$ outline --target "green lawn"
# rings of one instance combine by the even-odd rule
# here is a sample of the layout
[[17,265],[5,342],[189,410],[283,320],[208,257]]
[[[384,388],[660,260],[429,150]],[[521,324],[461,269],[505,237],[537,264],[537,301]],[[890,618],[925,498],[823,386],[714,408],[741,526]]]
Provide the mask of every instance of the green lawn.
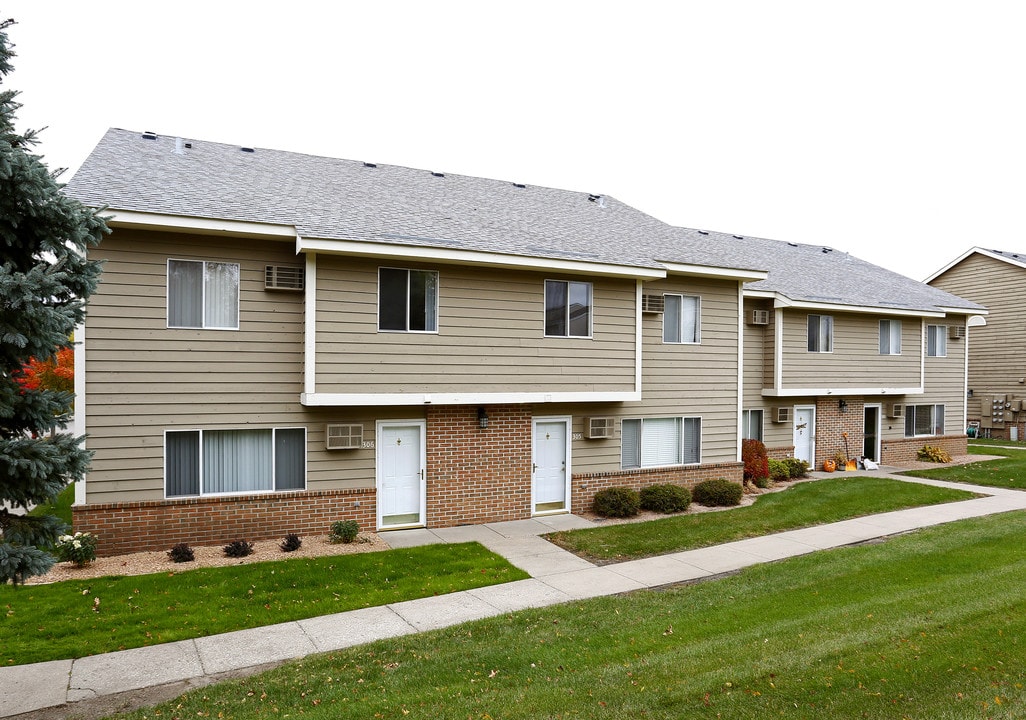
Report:
[[885,478],[841,476],[797,484],[785,491],[760,496],[754,505],[721,512],[679,515],[653,521],[554,533],[547,537],[555,543],[577,554],[595,561],[618,561],[688,550],[787,530],[833,522],[860,516],[911,507],[968,499],[975,496],[967,492],[920,485]]
[[128,577],[112,577],[17,587],[0,585],[0,663],[8,665],[76,657],[192,638],[486,586],[526,578],[527,574],[475,543],[440,545],[362,554],[279,561]]
[[71,507],[74,502],[74,484],[71,483],[60,493],[52,504],[45,504],[34,507],[28,514],[34,516],[55,515],[65,522],[70,527],[72,524],[72,514]]
[[223,719],[301,717],[316,720],[355,718],[465,718],[503,720],[546,718],[844,718],[941,720],[1026,717],[1026,602],[1022,581],[1026,574],[1026,514],[1014,513],[940,526],[875,544],[838,549],[754,567],[728,578],[660,591],[646,591],[518,613],[308,658],[261,675],[199,689],[163,705],[117,718],[217,717]]
[[976,462],[957,466],[939,465],[935,468],[922,470],[906,471],[905,475],[957,482],[962,482],[994,487],[1017,489],[1026,489],[1026,450],[1016,450],[990,446],[969,446],[970,454],[1000,456],[1006,459]]

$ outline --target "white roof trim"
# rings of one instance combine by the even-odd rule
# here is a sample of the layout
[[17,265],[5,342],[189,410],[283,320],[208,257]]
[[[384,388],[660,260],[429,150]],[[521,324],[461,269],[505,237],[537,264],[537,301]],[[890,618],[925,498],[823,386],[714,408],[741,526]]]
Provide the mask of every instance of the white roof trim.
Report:
[[[839,303],[803,301],[795,301],[778,294],[774,294],[774,308],[785,308],[868,314],[913,317],[944,318],[946,313],[942,310],[906,309],[889,306],[862,306]],[[968,309],[963,309],[958,312],[965,314],[970,314],[975,312]]]
[[974,254],[980,254],[990,258],[1008,263],[1019,267],[1026,268],[1026,260],[1019,260],[1009,257],[1002,253],[992,251],[979,247],[973,247],[943,267],[926,278],[923,282],[928,283]]
[[768,271],[748,270],[722,267],[706,266],[659,261],[666,269],[668,273],[694,276],[724,278],[728,279],[750,281],[757,281],[767,279],[769,275]]
[[312,252],[328,254],[386,258],[399,258],[418,261],[426,261],[491,267],[536,270],[556,270],[568,273],[646,279],[664,278],[667,272],[660,268],[649,268],[553,258],[510,255],[497,253],[406,245],[368,241],[312,239],[297,236],[296,243],[297,253]]
[[886,387],[840,388],[786,388],[764,389],[761,394],[765,397],[791,397],[814,396],[839,397],[865,395],[895,395],[924,394],[924,388],[920,386],[914,387]]
[[101,215],[108,217],[108,224],[116,227],[153,229],[177,232],[190,232],[199,234],[260,237],[287,239],[293,239],[297,237],[296,227],[285,225],[183,216],[122,210],[110,212],[102,211]]
[[300,397],[301,404],[307,407],[378,406],[470,405],[583,402],[629,402],[641,400],[641,393],[634,391],[618,392],[559,392],[491,393],[487,392],[449,393],[303,393]]

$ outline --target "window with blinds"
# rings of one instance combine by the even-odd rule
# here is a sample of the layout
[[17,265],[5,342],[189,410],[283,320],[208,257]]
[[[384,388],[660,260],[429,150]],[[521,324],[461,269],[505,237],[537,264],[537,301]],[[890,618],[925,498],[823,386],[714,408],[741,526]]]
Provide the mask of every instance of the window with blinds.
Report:
[[626,419],[621,422],[622,464],[623,469],[647,467],[656,467],[699,463],[701,459],[701,419],[696,417],[669,417],[662,418]]

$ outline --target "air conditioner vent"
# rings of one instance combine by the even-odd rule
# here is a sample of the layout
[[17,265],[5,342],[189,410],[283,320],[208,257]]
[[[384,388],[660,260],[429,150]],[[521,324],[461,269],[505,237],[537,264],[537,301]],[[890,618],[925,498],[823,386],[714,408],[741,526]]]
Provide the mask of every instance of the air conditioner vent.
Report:
[[778,423],[787,423],[791,421],[791,407],[776,407],[773,411],[773,422]]
[[299,266],[289,266],[267,265],[265,269],[265,289],[272,290],[302,291],[304,288],[304,268]]
[[899,418],[903,417],[904,413],[904,405],[899,403],[894,403],[889,406],[888,411],[888,416],[891,418]]
[[966,329],[964,325],[953,325],[949,327],[949,339],[963,339],[965,336]]
[[764,309],[755,309],[751,311],[750,318],[750,324],[755,325],[769,325],[769,311]]
[[334,450],[360,449],[363,441],[363,424],[327,424],[325,431],[325,441],[326,449]]
[[612,417],[589,417],[585,419],[585,436],[589,439],[601,439],[612,438],[614,434],[615,424],[615,419]]
[[649,295],[647,294],[642,296],[642,312],[646,314],[654,314],[663,313],[665,304],[664,297],[663,295]]

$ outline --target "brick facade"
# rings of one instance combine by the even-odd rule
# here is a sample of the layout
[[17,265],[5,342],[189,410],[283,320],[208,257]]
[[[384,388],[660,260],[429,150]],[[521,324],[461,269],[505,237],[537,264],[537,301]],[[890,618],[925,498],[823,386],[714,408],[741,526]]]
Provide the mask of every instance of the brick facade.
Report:
[[605,473],[575,474],[572,478],[572,509],[576,512],[587,512],[591,510],[595,493],[607,488],[624,486],[639,490],[647,486],[664,483],[672,483],[693,489],[698,483],[708,479],[723,478],[742,484],[743,478],[743,463],[721,463],[696,466],[652,469],[636,469]]
[[302,536],[327,534],[331,523],[345,519],[355,519],[363,530],[373,530],[376,526],[375,493],[373,489],[256,494],[246,496],[190,498],[171,500],[73,506],[73,524],[76,531],[94,533],[98,540],[97,554],[103,556],[150,550],[166,550],[180,542],[198,546],[225,544],[237,539],[254,540],[282,538],[291,531]]
[[[853,397],[842,398],[845,405],[843,412],[841,408],[842,399],[835,397],[818,397],[816,404],[816,456],[813,469],[821,469],[824,460],[832,458],[839,452],[851,460],[862,456],[864,447],[864,399]],[[844,433],[847,433],[847,455],[846,453]]]
[[952,456],[963,455],[967,454],[968,439],[965,434],[931,437],[904,438],[899,440],[884,440],[882,450],[882,464],[894,464],[908,462],[913,462],[917,460],[917,451],[925,445],[943,448]]

